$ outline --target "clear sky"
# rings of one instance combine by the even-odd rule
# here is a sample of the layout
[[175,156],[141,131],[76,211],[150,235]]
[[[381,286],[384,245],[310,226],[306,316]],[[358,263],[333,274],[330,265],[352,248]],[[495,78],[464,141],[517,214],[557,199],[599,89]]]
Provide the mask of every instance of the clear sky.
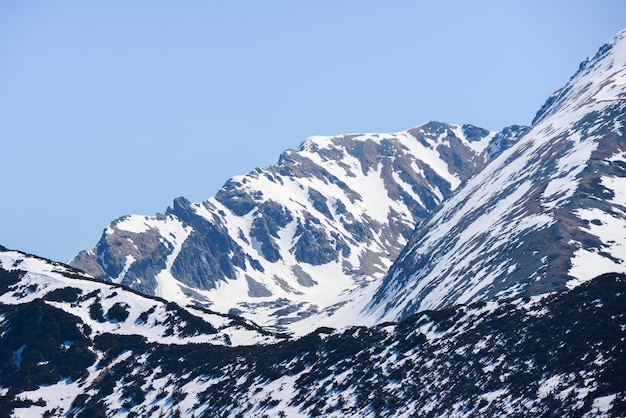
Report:
[[396,132],[433,120],[499,129],[510,124],[528,124],[547,96],[567,82],[583,60],[626,25],[626,0],[562,1],[349,1],[82,1],[52,1],[2,1],[0,5],[0,241],[2,245],[62,261],[70,260],[79,250],[94,247],[109,222],[122,215],[163,213],[176,196],[199,202],[213,195],[229,177],[275,163],[283,149],[296,148],[307,136],[362,132]]

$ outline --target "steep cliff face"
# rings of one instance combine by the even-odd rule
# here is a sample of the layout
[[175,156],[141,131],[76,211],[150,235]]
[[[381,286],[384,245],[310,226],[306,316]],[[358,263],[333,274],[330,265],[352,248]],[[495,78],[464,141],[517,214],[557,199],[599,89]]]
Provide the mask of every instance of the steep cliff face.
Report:
[[286,150],[275,165],[230,179],[215,196],[201,203],[193,203],[179,197],[165,214],[150,217],[133,215],[117,219],[106,230],[95,249],[80,253],[70,264],[90,273],[144,292],[172,300],[210,305],[215,309],[253,315],[262,323],[283,326],[350,299],[350,292],[370,281],[381,278],[409,239],[417,223],[424,219],[466,180],[481,170],[491,158],[515,140],[526,128],[514,126],[497,133],[472,126],[432,122],[409,130],[392,134],[367,134],[309,138],[296,150]]
[[433,217],[419,227],[402,254],[392,267],[368,307],[368,313],[379,319],[394,319],[422,310],[487,299],[495,299],[521,294],[535,294],[572,287],[601,273],[626,271],[626,64],[626,32],[621,32],[593,56],[583,63],[567,85],[552,95],[538,113],[532,126],[520,139],[449,199]]

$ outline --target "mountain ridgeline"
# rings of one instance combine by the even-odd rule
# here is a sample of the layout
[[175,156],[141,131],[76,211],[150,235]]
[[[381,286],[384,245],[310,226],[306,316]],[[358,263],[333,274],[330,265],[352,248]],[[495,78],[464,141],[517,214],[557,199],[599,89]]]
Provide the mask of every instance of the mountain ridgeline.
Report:
[[395,319],[423,310],[480,300],[493,300],[520,294],[533,295],[572,287],[603,272],[626,272],[626,102],[626,32],[621,32],[593,56],[583,63],[567,85],[552,95],[538,113],[531,128],[514,144],[495,159],[451,198],[427,221],[420,225],[376,292],[367,309],[380,320]]
[[525,127],[513,126],[496,133],[468,125],[462,126],[431,122],[410,130],[393,134],[367,134],[309,138],[296,150],[285,151],[275,165],[230,179],[215,196],[202,203],[192,203],[179,197],[165,214],[151,217],[132,215],[115,220],[106,230],[95,249],[83,252],[71,261],[72,265],[101,278],[182,303],[195,303],[225,312],[238,313],[279,329],[346,300],[365,283],[382,277],[411,236],[417,223],[425,219],[466,180],[481,170],[495,156],[525,132]]

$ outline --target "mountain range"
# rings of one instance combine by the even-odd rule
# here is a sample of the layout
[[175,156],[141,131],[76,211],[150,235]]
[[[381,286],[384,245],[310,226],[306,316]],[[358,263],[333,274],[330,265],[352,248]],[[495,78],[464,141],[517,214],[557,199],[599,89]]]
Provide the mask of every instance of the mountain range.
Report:
[[214,197],[196,204],[179,197],[165,213],[152,216],[131,215],[112,221],[94,249],[79,253],[68,266],[0,247],[0,356],[0,410],[18,416],[23,412],[52,416],[490,416],[615,416],[626,413],[625,346],[626,330],[626,31],[622,31],[585,61],[566,85],[550,96],[529,127],[513,126],[495,132],[472,126],[432,122],[395,134],[361,134],[309,138],[296,150],[284,151],[277,164],[230,179]]
[[484,167],[496,155],[526,130],[516,125],[495,133],[472,126],[431,122],[416,128],[393,134],[364,134],[309,138],[296,150],[285,151],[275,165],[230,179],[215,196],[201,203],[193,203],[178,197],[164,215],[148,216],[133,215],[120,218],[111,223],[94,249],[82,252],[69,263],[95,276],[185,305],[190,303],[245,316],[277,330],[301,333],[313,330],[299,321],[322,312],[333,311],[359,294],[364,286],[380,280],[411,236],[416,224],[426,218],[465,181]]

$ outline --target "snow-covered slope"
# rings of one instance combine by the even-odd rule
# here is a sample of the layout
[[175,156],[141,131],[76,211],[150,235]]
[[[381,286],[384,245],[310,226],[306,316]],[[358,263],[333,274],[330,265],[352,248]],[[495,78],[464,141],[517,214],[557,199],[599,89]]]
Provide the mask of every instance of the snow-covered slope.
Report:
[[626,31],[622,31],[582,64],[567,85],[552,95],[537,115],[530,129],[513,145],[496,158],[481,172],[470,180],[431,218],[421,225],[378,289],[366,312],[377,320],[396,319],[421,310],[480,300],[501,298],[521,294],[535,294],[574,286],[604,272],[626,272]]
[[176,199],[165,215],[149,216],[130,215],[116,220],[107,228],[95,249],[80,253],[70,264],[96,276],[183,304],[192,303],[208,306],[217,311],[242,314],[262,324],[286,330],[293,323],[325,310],[332,311],[349,300],[367,283],[381,278],[409,239],[417,222],[425,218],[463,182],[482,169],[490,158],[515,140],[525,129],[515,126],[497,133],[474,127],[431,122],[410,130],[392,134],[367,134],[309,138],[296,150],[285,151],[277,164],[230,179],[215,196],[202,203],[191,203],[183,198]]
[[149,297],[121,286],[100,281],[68,266],[45,259],[0,247],[0,272],[3,276],[0,282],[0,305],[20,306],[34,302],[42,303],[63,311],[80,321],[85,335],[90,338],[109,333],[117,335],[139,335],[149,342],[157,342],[165,344],[206,343],[221,345],[246,345],[275,342],[283,338],[263,330],[253,323],[242,318],[220,314],[201,308],[182,308],[175,304],[159,298]]
[[[39,292],[43,280],[33,280],[38,273],[26,270],[23,277],[1,269],[0,285],[15,288],[3,293],[12,301],[24,292],[23,304],[0,304],[0,410],[3,416],[140,417],[294,417],[519,416],[622,416],[626,411],[626,352],[623,347],[626,336],[626,275],[606,274],[567,292],[546,296],[485,303],[420,313],[397,323],[387,323],[374,327],[353,327],[339,331],[327,328],[298,339],[288,339],[277,344],[234,347],[195,342],[193,338],[180,338],[177,344],[168,343],[162,334],[152,339],[142,338],[143,326],[129,323],[135,316],[133,294],[123,295],[130,307],[129,319],[107,329],[96,331],[103,324],[66,311],[59,299],[69,299],[70,291]],[[38,261],[8,253],[2,259],[41,272]],[[97,284],[82,279],[66,279],[84,293]],[[98,287],[103,306],[111,294]],[[61,274],[62,267],[56,266],[44,276]],[[150,317],[164,315],[159,306]],[[44,299],[32,298],[33,293],[45,294]],[[110,308],[107,321],[112,321]]]

